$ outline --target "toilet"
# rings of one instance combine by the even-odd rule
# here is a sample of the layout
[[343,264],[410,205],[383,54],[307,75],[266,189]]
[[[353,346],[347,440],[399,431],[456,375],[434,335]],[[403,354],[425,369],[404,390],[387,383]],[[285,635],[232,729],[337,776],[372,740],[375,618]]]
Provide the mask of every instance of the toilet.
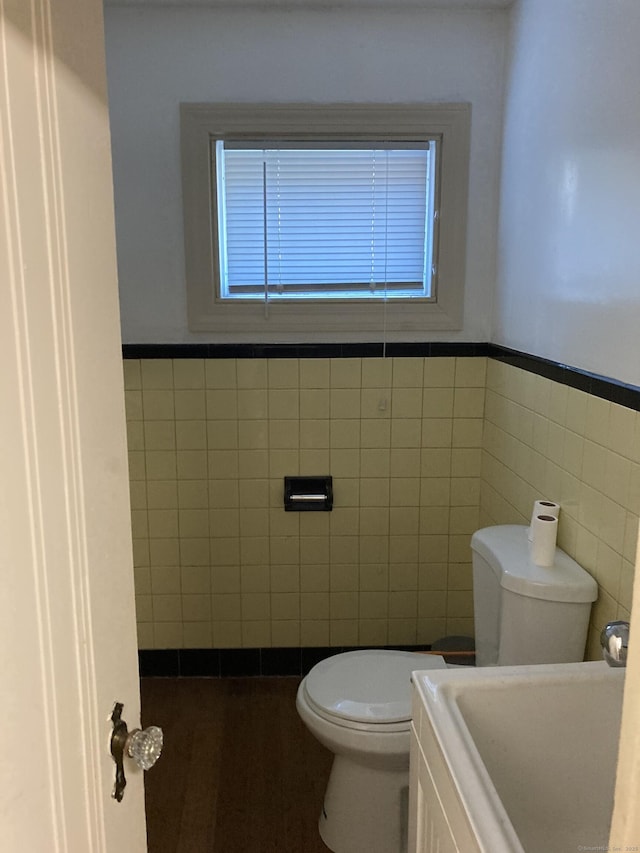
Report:
[[[412,671],[448,667],[441,656],[402,651],[366,649],[337,654],[316,664],[301,682],[296,698],[297,711],[309,731],[335,755],[319,820],[319,833],[327,847],[335,853],[404,853],[406,848],[411,700],[410,680]],[[598,595],[595,579],[559,548],[552,567],[540,567],[531,561],[526,525],[501,525],[478,530],[471,539],[473,574],[477,665],[484,666],[570,662],[583,660],[591,605]]]

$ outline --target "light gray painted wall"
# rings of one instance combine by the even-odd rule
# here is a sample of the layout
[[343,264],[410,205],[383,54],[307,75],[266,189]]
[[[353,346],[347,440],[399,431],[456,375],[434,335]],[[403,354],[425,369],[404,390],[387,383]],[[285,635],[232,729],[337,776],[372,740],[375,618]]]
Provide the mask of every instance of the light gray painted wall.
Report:
[[184,280],[178,110],[180,101],[212,101],[399,102],[468,101],[472,103],[472,130],[465,316],[463,332],[411,335],[410,339],[487,340],[489,330],[495,266],[504,59],[508,11],[430,10],[295,10],[136,8],[106,8],[107,55],[113,144],[115,194],[123,340],[130,343],[217,340],[211,335],[194,335],[187,330]]
[[635,0],[523,0],[514,12],[506,93],[498,283],[492,341],[640,386],[640,50],[640,4]]

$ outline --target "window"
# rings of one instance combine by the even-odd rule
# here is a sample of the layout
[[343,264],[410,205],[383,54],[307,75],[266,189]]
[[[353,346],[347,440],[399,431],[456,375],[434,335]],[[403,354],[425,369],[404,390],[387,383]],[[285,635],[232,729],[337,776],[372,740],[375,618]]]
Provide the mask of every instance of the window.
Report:
[[345,143],[310,144],[266,142],[259,148],[255,143],[218,140],[211,147],[218,191],[218,297],[222,299],[329,299],[432,298],[436,140],[396,145],[368,142],[345,148]]
[[187,294],[191,329],[226,332],[240,340],[244,333],[266,340],[353,338],[356,332],[378,340],[384,331],[460,328],[462,316],[469,125],[467,105],[407,106],[317,105],[186,105],[182,105],[182,150]]

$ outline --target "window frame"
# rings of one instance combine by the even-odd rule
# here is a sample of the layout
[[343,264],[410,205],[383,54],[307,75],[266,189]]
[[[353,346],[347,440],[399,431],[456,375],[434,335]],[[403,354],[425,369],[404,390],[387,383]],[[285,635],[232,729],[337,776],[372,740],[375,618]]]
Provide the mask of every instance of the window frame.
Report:
[[[189,329],[196,332],[214,332],[239,340],[243,334],[251,334],[253,339],[274,340],[351,339],[379,339],[383,333],[462,329],[465,270],[470,128],[470,105],[465,103],[447,104],[220,104],[182,103],[180,109],[186,288]],[[381,301],[362,300],[269,302],[267,308],[263,302],[217,299],[217,192],[211,154],[211,140],[227,138],[285,140],[408,141],[436,138],[439,144],[438,172],[434,242],[437,246],[436,300],[396,299]]]

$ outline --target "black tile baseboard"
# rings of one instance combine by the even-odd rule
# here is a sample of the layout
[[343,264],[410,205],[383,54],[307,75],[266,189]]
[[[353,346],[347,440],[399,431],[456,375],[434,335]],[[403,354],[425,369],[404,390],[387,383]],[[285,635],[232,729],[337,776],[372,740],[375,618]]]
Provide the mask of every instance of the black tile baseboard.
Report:
[[[361,647],[299,647],[236,649],[171,649],[138,651],[140,677],[216,677],[275,676],[304,676],[316,663],[340,652],[361,650]],[[379,648],[409,651],[429,651],[430,645],[387,646]]]
[[[220,671],[220,650],[216,649],[183,649],[176,650],[179,664],[177,674],[186,677],[196,677],[214,675],[218,675]],[[140,652],[140,654],[150,654],[147,652]]]
[[151,677],[177,677],[180,673],[180,650],[174,649],[164,649],[162,650],[139,650],[138,653],[140,675]]

